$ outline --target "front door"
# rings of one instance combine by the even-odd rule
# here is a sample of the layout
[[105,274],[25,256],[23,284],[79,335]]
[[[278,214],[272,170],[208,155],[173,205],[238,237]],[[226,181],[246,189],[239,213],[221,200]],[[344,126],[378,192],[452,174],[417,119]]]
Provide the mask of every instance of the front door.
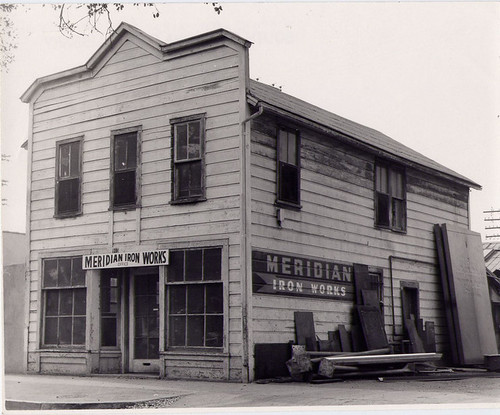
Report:
[[132,272],[131,281],[129,303],[129,325],[130,329],[129,344],[129,368],[130,372],[159,372],[159,279],[158,272],[152,273],[144,273]]

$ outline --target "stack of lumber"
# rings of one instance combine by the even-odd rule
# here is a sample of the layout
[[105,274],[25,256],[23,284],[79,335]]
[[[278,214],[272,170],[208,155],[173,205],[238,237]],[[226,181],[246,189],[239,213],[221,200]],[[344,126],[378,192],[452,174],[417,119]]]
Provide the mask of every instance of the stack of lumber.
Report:
[[453,363],[457,365],[480,365],[484,363],[484,356],[498,353],[493,322],[483,254],[480,234],[447,224],[434,226],[444,298],[444,302],[451,348]]
[[429,362],[441,359],[442,355],[438,353],[423,353],[391,354],[391,349],[386,337],[379,307],[361,305],[357,307],[359,320],[362,331],[363,342],[370,350],[353,350],[353,345],[361,343],[354,340],[361,334],[349,333],[343,325],[338,325],[338,331],[328,332],[329,340],[318,340],[315,332],[313,316],[312,312],[295,312],[296,345],[292,345],[292,357],[286,363],[287,367],[292,378],[296,380],[313,379],[343,379],[352,377],[400,375],[415,372],[409,364]]
[[410,364],[431,362],[442,359],[441,353],[424,353],[390,354],[388,348],[360,352],[342,353],[335,354],[327,352],[307,352],[304,346],[294,345],[292,349],[292,358],[286,363],[293,379],[297,380],[335,379],[343,379],[359,377],[386,376],[415,373],[416,369]]

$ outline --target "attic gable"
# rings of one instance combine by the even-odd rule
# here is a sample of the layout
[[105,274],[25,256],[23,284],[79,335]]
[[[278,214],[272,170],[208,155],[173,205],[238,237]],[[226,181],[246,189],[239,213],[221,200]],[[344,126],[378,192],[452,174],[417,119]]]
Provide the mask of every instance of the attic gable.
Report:
[[121,23],[116,30],[91,57],[84,65],[54,74],[36,79],[20,98],[25,103],[34,102],[42,90],[55,86],[95,76],[126,43],[130,42],[149,53],[158,59],[171,59],[189,53],[193,53],[197,50],[216,47],[223,42],[229,42],[247,48],[251,46],[250,42],[224,29],[219,29],[168,44],[149,35],[137,28],[127,23]]

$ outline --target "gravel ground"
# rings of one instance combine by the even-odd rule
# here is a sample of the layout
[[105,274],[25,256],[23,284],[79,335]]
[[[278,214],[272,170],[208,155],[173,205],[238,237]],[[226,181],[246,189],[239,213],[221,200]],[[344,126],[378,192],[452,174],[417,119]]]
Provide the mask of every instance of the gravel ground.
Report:
[[179,395],[178,397],[169,398],[152,400],[143,402],[139,402],[133,405],[127,406],[123,409],[146,409],[161,408],[165,408],[170,406],[174,403],[180,399]]

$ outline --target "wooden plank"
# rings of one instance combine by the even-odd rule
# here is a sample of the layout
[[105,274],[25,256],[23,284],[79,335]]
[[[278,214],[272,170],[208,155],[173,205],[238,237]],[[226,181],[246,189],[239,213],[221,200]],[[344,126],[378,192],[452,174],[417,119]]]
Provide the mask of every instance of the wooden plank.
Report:
[[362,290],[367,289],[371,289],[371,278],[368,270],[368,266],[363,264],[353,264],[354,273],[355,293],[356,304],[363,305]]
[[339,324],[338,327],[340,337],[341,349],[344,352],[352,352],[351,338],[345,327],[345,325]]
[[452,362],[455,364],[459,364],[459,358],[457,336],[455,326],[455,322],[452,311],[452,307],[450,295],[450,288],[448,282],[447,266],[445,257],[443,237],[441,226],[437,223],[434,227],[435,238],[442,285],[444,302],[443,307],[445,311],[449,336],[449,340],[452,358]]
[[329,341],[331,345],[331,349],[328,349],[335,352],[339,352],[342,350],[341,347],[341,342],[340,335],[338,331],[328,331],[328,341]]
[[422,339],[420,337],[415,326],[415,321],[411,319],[405,319],[405,327],[408,333],[410,341],[411,351],[413,353],[421,353],[425,352],[425,350]]
[[459,359],[461,364],[484,364],[484,354],[494,354],[498,352],[495,335],[488,289],[481,239],[481,235],[464,228],[454,227],[443,223],[442,228],[449,286],[453,311],[456,321],[456,332],[459,348]]
[[368,289],[362,289],[361,292],[362,300],[364,305],[379,307],[379,303],[378,294],[376,290]]
[[435,326],[434,322],[430,321],[426,321],[425,324],[425,351],[428,352],[436,352],[436,345]]
[[317,350],[316,335],[314,325],[313,313],[309,312],[295,311],[294,316],[296,336],[296,342],[298,345],[302,345],[306,346],[306,349],[315,351]]
[[368,349],[378,349],[387,347],[388,345],[387,337],[385,331],[383,317],[379,308],[371,306],[361,306],[356,306],[365,341]]

